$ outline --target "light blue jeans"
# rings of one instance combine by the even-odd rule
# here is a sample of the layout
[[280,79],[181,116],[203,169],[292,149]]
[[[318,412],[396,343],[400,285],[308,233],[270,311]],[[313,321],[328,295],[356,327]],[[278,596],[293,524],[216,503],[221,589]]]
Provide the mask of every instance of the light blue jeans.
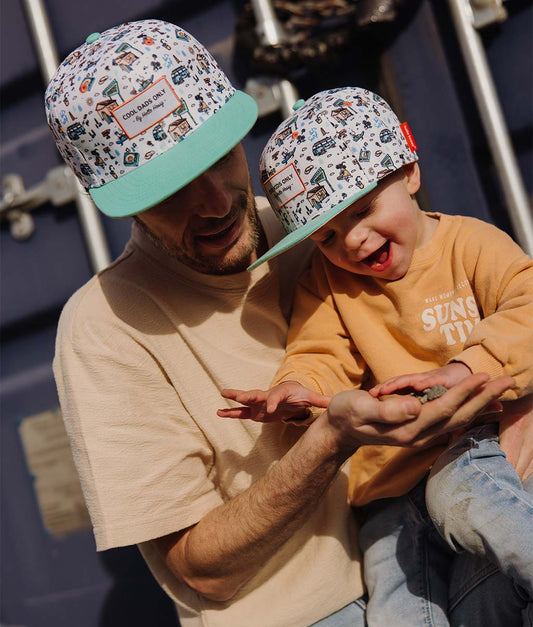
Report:
[[509,463],[499,445],[497,424],[487,424],[472,428],[442,454],[435,463],[428,478],[426,489],[426,505],[434,525],[450,547],[457,553],[464,551],[487,559],[494,564],[519,587],[525,591],[529,599],[533,599],[533,489],[533,477],[523,486],[515,470]]
[[[516,627],[533,625],[532,582],[533,552],[533,512],[530,493],[525,492],[519,479],[499,447],[494,425],[485,425],[468,432],[440,457],[427,482],[423,481],[405,496],[377,501],[365,507],[365,521],[361,528],[360,542],[364,557],[364,576],[369,595],[365,622],[352,624],[374,627],[415,627],[419,625],[437,627]],[[438,525],[429,517],[425,499]],[[502,513],[514,522],[503,521]],[[479,539],[482,528],[483,540]]]

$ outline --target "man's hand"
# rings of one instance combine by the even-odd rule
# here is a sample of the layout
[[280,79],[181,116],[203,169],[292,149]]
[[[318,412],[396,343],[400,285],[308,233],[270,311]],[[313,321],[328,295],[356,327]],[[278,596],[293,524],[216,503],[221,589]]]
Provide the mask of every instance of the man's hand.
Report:
[[449,389],[456,385],[464,379],[472,374],[469,368],[464,364],[460,362],[453,362],[443,367],[422,373],[416,373],[397,376],[373,387],[369,392],[372,396],[376,397],[394,394],[407,390],[412,390],[420,392],[435,385],[440,385]]
[[217,410],[217,416],[241,419],[249,419],[259,422],[271,422],[306,416],[308,408],[313,407],[326,408],[330,402],[330,397],[319,394],[293,381],[287,381],[273,387],[269,391],[259,390],[248,390],[226,389],[222,390],[221,395],[225,398],[241,403],[244,407],[227,408]]
[[480,373],[466,378],[440,397],[423,405],[413,396],[394,396],[380,401],[362,390],[342,392],[333,397],[326,412],[317,421],[333,439],[333,445],[346,454],[346,450],[354,451],[362,444],[380,444],[418,448],[426,446],[437,437],[468,425],[473,419],[504,392],[514,386],[514,379],[502,376],[490,382],[487,374]]

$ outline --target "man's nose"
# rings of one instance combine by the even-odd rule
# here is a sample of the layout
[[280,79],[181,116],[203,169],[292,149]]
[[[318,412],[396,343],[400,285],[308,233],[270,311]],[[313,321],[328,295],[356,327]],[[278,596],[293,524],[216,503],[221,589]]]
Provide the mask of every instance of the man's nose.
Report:
[[194,213],[199,216],[204,218],[217,217],[224,217],[229,213],[232,203],[232,197],[222,178],[215,173],[213,173],[208,170],[192,181],[187,187],[187,193],[189,202],[194,209]]

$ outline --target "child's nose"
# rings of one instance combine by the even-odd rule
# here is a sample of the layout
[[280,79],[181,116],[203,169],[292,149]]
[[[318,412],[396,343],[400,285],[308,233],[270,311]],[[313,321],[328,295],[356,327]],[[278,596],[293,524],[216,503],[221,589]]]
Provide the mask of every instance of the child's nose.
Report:
[[360,248],[367,238],[368,234],[368,229],[363,228],[359,226],[352,229],[346,234],[344,242],[346,248],[352,250],[356,250]]

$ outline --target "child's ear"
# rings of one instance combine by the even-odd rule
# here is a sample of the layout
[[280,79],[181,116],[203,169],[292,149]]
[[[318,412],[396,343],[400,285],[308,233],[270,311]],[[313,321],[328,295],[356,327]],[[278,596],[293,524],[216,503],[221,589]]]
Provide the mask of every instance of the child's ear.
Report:
[[408,193],[411,195],[413,195],[419,190],[421,182],[420,177],[420,171],[417,161],[403,166],[404,173],[406,177],[406,182]]

